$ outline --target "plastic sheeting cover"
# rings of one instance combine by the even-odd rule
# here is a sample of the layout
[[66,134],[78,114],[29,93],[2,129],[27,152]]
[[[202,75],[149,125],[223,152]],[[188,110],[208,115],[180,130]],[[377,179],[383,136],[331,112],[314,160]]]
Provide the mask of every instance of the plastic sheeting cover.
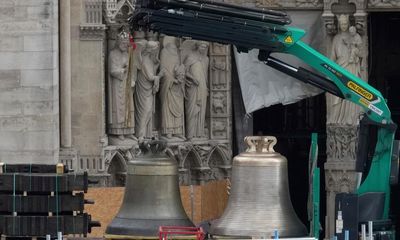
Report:
[[[258,54],[259,50],[254,49],[246,53],[238,53],[235,47],[234,52],[241,89],[246,113],[250,113],[262,108],[281,103],[285,105],[296,102],[302,99],[320,94],[321,90],[302,82],[276,70],[266,65],[258,60]],[[314,48],[321,51],[324,37],[321,15],[321,12],[312,12],[303,11],[299,12],[288,12],[294,22],[290,25],[306,30],[307,35],[301,40],[311,45]],[[300,66],[312,70],[300,60],[287,54],[274,53],[271,55],[294,66]]]

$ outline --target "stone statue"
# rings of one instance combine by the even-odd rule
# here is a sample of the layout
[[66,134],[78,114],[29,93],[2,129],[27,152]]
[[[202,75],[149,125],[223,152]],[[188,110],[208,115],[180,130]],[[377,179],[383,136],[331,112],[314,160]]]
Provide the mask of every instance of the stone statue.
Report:
[[[361,55],[362,41],[361,36],[357,33],[356,28],[355,26],[351,26],[349,29],[350,37],[347,41],[346,44],[349,46],[350,50],[350,55],[349,62],[352,63],[356,64],[360,64],[361,60]],[[361,75],[360,67],[357,68],[357,70],[356,75],[359,76]]]
[[207,55],[209,43],[202,41],[196,41],[188,40],[183,43],[182,50],[182,56],[186,70],[186,78],[185,105],[186,127],[186,137],[189,139],[205,137],[205,121],[206,107],[208,92],[207,86],[208,76],[209,59]]
[[[331,57],[338,64],[356,76],[361,77],[362,44],[361,36],[356,32],[356,28],[354,26],[350,26],[349,17],[348,15],[340,15],[338,19],[339,27],[339,32],[333,39]],[[361,108],[349,101],[334,96],[330,94],[327,94],[327,124],[341,124],[354,126],[358,125]]]
[[145,138],[151,138],[153,129],[152,119],[155,109],[155,96],[159,89],[159,81],[163,74],[161,71],[157,76],[157,72],[159,67],[159,61],[158,57],[159,49],[159,42],[153,41],[147,41],[146,46],[141,53],[141,61],[140,68],[138,73],[134,96],[136,113],[135,117],[136,127],[136,135],[139,139],[139,142]]
[[170,140],[173,136],[184,140],[184,113],[185,69],[181,62],[180,56],[178,50],[176,37],[165,36],[163,39],[163,48],[160,54],[160,66],[165,76],[161,79],[160,97],[161,109],[161,134]]
[[108,60],[109,64],[109,88],[110,92],[109,115],[109,119],[108,130],[109,134],[117,136],[120,141],[124,141],[126,136],[127,137],[135,140],[134,133],[134,113],[133,92],[133,88],[135,84],[135,75],[133,69],[132,56],[133,50],[130,46],[128,33],[122,31],[117,37],[117,38],[114,48],[110,51]]
[[213,84],[218,88],[225,88],[226,86],[226,73],[225,73],[227,70],[225,61],[217,60],[218,59],[213,59],[211,68],[213,76],[214,82]]

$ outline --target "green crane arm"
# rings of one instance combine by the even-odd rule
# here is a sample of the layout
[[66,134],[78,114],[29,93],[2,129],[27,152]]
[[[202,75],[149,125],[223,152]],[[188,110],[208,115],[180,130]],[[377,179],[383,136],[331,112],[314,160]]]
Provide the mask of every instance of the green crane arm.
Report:
[[[379,127],[376,147],[370,170],[364,182],[357,190],[359,194],[370,192],[385,192],[384,219],[388,218],[390,191],[390,175],[392,148],[396,128],[385,100],[379,91],[301,41],[301,38],[306,34],[304,30],[287,26],[291,21],[287,14],[279,11],[255,9],[237,6],[211,0],[136,0],[136,10],[130,20],[131,31],[140,30],[149,30],[180,37],[189,37],[199,40],[203,40],[235,45],[238,49],[244,51],[254,48],[260,49],[259,59],[263,61],[268,65],[288,74],[300,80],[314,85],[326,91],[359,105],[364,109],[369,120]],[[269,55],[274,52],[280,52],[290,54],[295,56],[323,75],[321,76],[302,68],[295,68]]]
[[395,132],[390,111],[381,93],[364,81],[350,73],[345,69],[321,54],[300,40],[299,39],[300,33],[305,31],[291,28],[287,34],[280,37],[287,47],[283,51],[289,54],[296,56],[319,72],[326,76],[337,86],[344,97],[348,100],[362,107],[365,111],[369,119],[378,124],[379,128],[378,131],[377,142],[370,170],[365,180],[357,191],[360,194],[371,192],[384,192],[385,196],[384,219],[388,218],[390,198],[390,174],[392,150]]
[[328,77],[340,90],[344,98],[364,108],[369,118],[373,121],[384,125],[392,122],[390,110],[389,110],[385,100],[380,92],[361,79],[355,76],[334,62],[318,52],[299,39],[304,36],[304,31],[299,29],[288,27],[289,32],[279,36],[279,41],[285,44],[285,48],[281,51],[295,56],[309,65],[319,72]]

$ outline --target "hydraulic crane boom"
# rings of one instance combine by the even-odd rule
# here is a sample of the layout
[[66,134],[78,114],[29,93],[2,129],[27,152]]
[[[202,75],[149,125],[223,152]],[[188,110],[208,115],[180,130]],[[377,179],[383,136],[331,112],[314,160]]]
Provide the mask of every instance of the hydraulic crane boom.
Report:
[[[131,30],[150,30],[178,37],[189,37],[195,39],[235,45],[239,51],[246,51],[253,48],[260,49],[259,59],[268,65],[280,71],[288,74],[302,81],[318,87],[332,94],[350,101],[360,106],[365,110],[368,121],[379,127],[376,147],[368,176],[358,190],[359,194],[370,192],[385,192],[385,205],[382,219],[388,219],[390,192],[390,168],[393,142],[396,127],[391,118],[391,113],[381,93],[363,81],[312,48],[300,40],[305,34],[304,30],[287,26],[291,21],[288,15],[283,12],[270,10],[259,10],[206,0],[138,0],[135,11],[130,20]],[[279,52],[293,55],[303,61],[321,74],[319,75],[302,68],[291,66],[269,55],[274,52]]]

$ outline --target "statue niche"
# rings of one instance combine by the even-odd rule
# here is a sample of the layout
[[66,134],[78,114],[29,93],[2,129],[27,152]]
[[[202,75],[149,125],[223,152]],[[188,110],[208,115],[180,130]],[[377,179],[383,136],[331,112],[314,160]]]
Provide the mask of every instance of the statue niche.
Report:
[[[339,98],[330,94],[326,94],[327,114],[327,123],[326,127],[327,135],[327,161],[324,165],[326,176],[327,205],[326,206],[327,211],[326,222],[326,239],[333,237],[335,233],[335,197],[338,192],[353,192],[357,188],[357,184],[361,182],[361,175],[355,171],[356,165],[356,148],[358,136],[358,127],[362,109],[355,104],[347,100]],[[349,15],[343,14],[336,17],[338,21],[338,32],[334,37],[332,42],[331,59],[357,77],[361,77],[361,70],[363,55],[362,40],[361,36],[357,33],[355,26],[351,26]]]
[[161,83],[160,93],[159,94],[161,106],[161,134],[168,139],[181,140],[185,140],[184,135],[184,103],[185,81],[185,69],[183,64],[182,66],[177,44],[177,38],[168,36],[163,37],[163,48],[160,54],[161,68],[164,73]]
[[109,88],[110,92],[108,132],[112,137],[110,139],[112,144],[119,143],[131,144],[132,140],[136,140],[134,136],[135,131],[134,130],[135,125],[134,116],[133,89],[135,85],[135,77],[133,71],[132,53],[133,49],[130,45],[128,32],[122,31],[117,35],[117,39],[114,48],[110,51],[108,60],[109,68]]
[[186,137],[190,140],[194,138],[205,138],[205,120],[208,91],[207,84],[208,86],[208,77],[209,59],[207,55],[209,45],[207,42],[201,41],[186,40],[182,45],[182,57],[186,70],[185,95],[185,106],[186,128]]
[[159,86],[160,78],[164,75],[163,71],[157,74],[160,61],[158,58],[159,48],[159,42],[155,41],[150,41],[144,42],[144,47],[138,47],[137,52],[139,60],[139,66],[134,96],[136,113],[135,117],[136,127],[136,135],[140,141],[144,139],[153,137],[153,115],[155,111],[155,98],[156,94],[159,90]]

